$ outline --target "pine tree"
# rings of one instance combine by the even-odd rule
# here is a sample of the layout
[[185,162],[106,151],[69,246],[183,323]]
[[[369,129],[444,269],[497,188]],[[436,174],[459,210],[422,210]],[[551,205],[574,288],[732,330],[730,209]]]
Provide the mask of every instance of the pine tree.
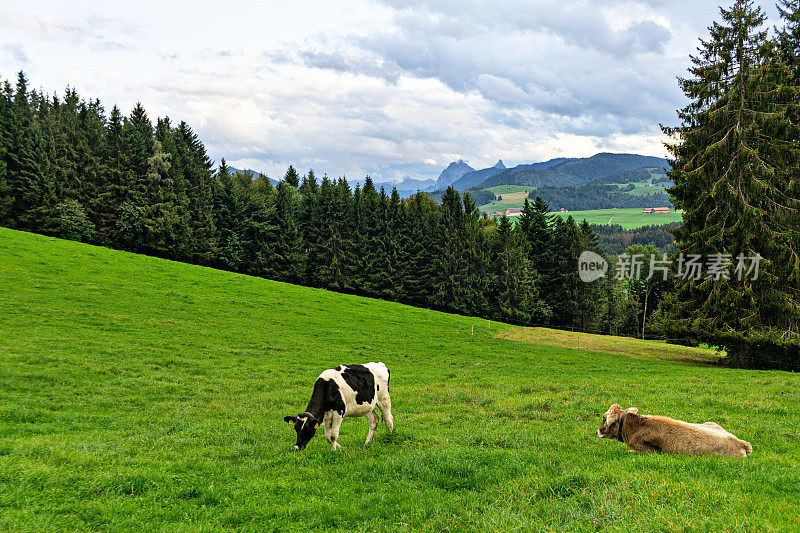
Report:
[[[607,278],[603,278],[587,283],[583,282],[577,285],[576,295],[577,299],[577,327],[582,331],[600,331],[601,323],[603,312],[606,307],[603,299],[606,292],[603,284],[607,282]],[[604,257],[604,252],[600,246],[598,238],[585,218],[578,226],[580,238],[579,248],[580,252],[591,251]],[[574,267],[577,268],[577,259]]]
[[305,246],[306,258],[306,271],[304,275],[304,283],[313,286],[322,286],[322,256],[323,236],[324,232],[320,199],[320,188],[312,168],[303,178],[300,190],[302,199],[300,211],[302,238]]
[[300,208],[300,200],[296,189],[284,181],[278,184],[275,192],[274,215],[273,224],[276,228],[276,236],[273,248],[272,267],[271,278],[298,284],[303,279],[305,271],[305,256],[300,225],[298,219]]
[[203,264],[211,264],[217,253],[218,242],[217,238],[218,232],[215,225],[214,206],[214,191],[213,164],[207,154],[205,148],[190,127],[185,122],[181,122],[177,128],[176,134],[178,150],[184,162],[182,166],[189,199],[188,207],[189,215],[189,240],[185,248],[191,260]]
[[299,176],[297,172],[294,167],[290,165],[285,173],[283,181],[287,184],[295,188],[299,188]]
[[245,254],[244,245],[242,238],[244,205],[240,194],[234,185],[229,166],[223,157],[220,164],[214,184],[214,203],[215,227],[217,231],[218,255],[217,260],[222,267],[236,272],[242,268]]
[[463,313],[468,313],[469,288],[467,282],[469,275],[469,266],[465,260],[465,254],[463,237],[465,233],[465,216],[461,197],[455,189],[448,187],[443,196],[440,212],[434,232],[435,236],[435,247],[433,259],[434,271],[433,292],[431,300],[437,307]]
[[677,249],[684,254],[699,254],[706,262],[717,255],[734,260],[762,255],[759,279],[730,275],[730,279],[710,277],[681,280],[669,309],[669,333],[725,347],[731,360],[744,367],[753,366],[762,352],[783,348],[796,351],[798,344],[800,253],[797,226],[799,219],[797,123],[790,118],[797,115],[797,88],[785,85],[786,73],[781,61],[776,61],[765,31],[761,29],[766,17],[750,0],[737,0],[730,9],[720,9],[722,21],[711,26],[711,40],[701,42],[698,56],[692,57],[691,78],[679,80],[690,102],[679,114],[681,126],[665,130],[677,139],[667,146],[672,156],[668,174],[675,184],[670,191],[676,208],[684,210],[683,225],[675,231]]
[[14,201],[14,192],[8,180],[7,167],[6,161],[8,156],[8,151],[10,147],[10,133],[9,129],[12,115],[11,105],[12,91],[10,84],[6,80],[0,87],[0,225],[11,225],[11,208]]
[[320,188],[320,196],[322,227],[322,246],[320,250],[320,278],[324,287],[342,291],[349,290],[352,286],[350,275],[352,262],[352,237],[355,227],[352,222],[353,200],[347,181],[342,178],[333,184],[325,175]]
[[426,193],[418,192],[406,201],[405,220],[400,243],[400,247],[404,250],[402,268],[402,285],[404,289],[404,300],[420,305],[430,305],[433,291],[433,261],[436,223],[438,206]]
[[492,289],[496,296],[499,317],[511,320],[518,323],[529,323],[534,316],[539,305],[538,292],[536,284],[537,275],[528,254],[527,243],[521,229],[515,226],[504,214],[497,223],[497,230],[494,235],[494,263],[493,267],[494,281]]
[[573,218],[569,215],[566,220],[559,217],[555,217],[555,225],[553,229],[552,248],[554,255],[553,266],[550,275],[550,285],[548,289],[548,305],[552,308],[553,322],[557,325],[564,327],[579,327],[579,301],[578,296],[582,282],[578,275],[578,259],[582,249],[582,241],[580,232]]
[[42,219],[46,217],[52,202],[52,197],[46,174],[48,161],[45,144],[40,126],[36,120],[34,105],[36,98],[35,93],[28,93],[26,76],[20,71],[11,104],[11,114],[8,126],[9,143],[7,147],[6,162],[7,185],[13,192],[13,201],[10,206],[9,218],[12,227],[31,230],[37,229]]
[[152,232],[152,226],[148,227],[147,207],[149,162],[154,152],[154,144],[153,127],[141,103],[137,103],[130,115],[124,122],[122,132],[122,158],[124,162],[124,178],[125,200],[120,206],[115,229],[115,241],[117,245],[132,251],[141,251],[147,246],[148,234]]

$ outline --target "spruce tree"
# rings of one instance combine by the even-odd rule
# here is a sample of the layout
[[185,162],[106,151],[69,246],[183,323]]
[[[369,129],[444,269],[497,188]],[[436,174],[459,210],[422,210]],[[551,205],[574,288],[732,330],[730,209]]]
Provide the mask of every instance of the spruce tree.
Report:
[[[669,316],[669,334],[725,347],[729,361],[744,367],[756,366],[764,353],[786,350],[797,354],[800,305],[797,286],[800,267],[798,164],[797,88],[785,84],[786,74],[782,61],[776,61],[763,26],[765,14],[749,0],[737,0],[730,9],[720,9],[721,22],[712,24],[710,40],[701,42],[698,55],[692,57],[691,77],[679,82],[690,103],[678,113],[682,123],[676,128],[664,128],[677,140],[667,145],[672,157],[668,174],[675,184],[670,190],[676,208],[683,210],[683,225],[675,231],[676,246],[681,254],[698,254],[707,262],[716,256],[734,263],[724,278],[705,275],[699,279],[679,279],[676,296],[666,308]],[[761,257],[759,279],[733,274],[738,261],[749,264],[759,253]]]
[[13,192],[13,201],[10,206],[9,217],[12,227],[29,230],[36,230],[42,218],[46,216],[52,200],[45,176],[48,164],[47,152],[40,124],[36,121],[34,104],[36,97],[35,93],[29,93],[27,87],[27,77],[20,71],[11,103],[10,121],[8,125],[9,142],[7,148],[6,163],[7,185]]
[[466,284],[469,276],[469,266],[465,260],[465,251],[463,238],[466,233],[465,215],[461,197],[455,189],[448,187],[443,196],[440,212],[434,232],[435,236],[435,247],[433,259],[434,275],[432,302],[437,307],[467,314],[470,287]]
[[244,203],[240,193],[235,186],[229,167],[223,157],[220,164],[214,184],[214,203],[215,227],[217,232],[218,254],[217,260],[222,267],[230,270],[237,271],[242,267],[245,254],[245,248],[242,238],[244,215]]
[[320,188],[312,168],[304,177],[300,187],[301,199],[300,217],[302,221],[301,228],[303,241],[306,249],[306,270],[304,276],[304,282],[309,285],[316,286],[321,286],[322,252],[324,230],[323,225],[320,198]]
[[402,283],[404,290],[404,300],[408,301],[417,305],[427,305],[431,304],[433,289],[433,258],[435,251],[435,232],[438,206],[426,193],[418,192],[406,200],[405,218],[400,245],[403,250]]
[[299,176],[297,172],[291,164],[287,170],[284,176],[283,181],[287,184],[295,188],[299,188]]
[[9,128],[12,115],[11,106],[12,89],[8,82],[5,80],[0,88],[0,225],[10,225],[11,221],[11,207],[14,201],[13,190],[8,180],[7,167],[6,162],[10,145],[10,133]]
[[517,323],[530,323],[535,314],[539,305],[538,292],[536,284],[537,276],[531,260],[528,256],[528,246],[521,229],[513,224],[507,216],[503,215],[498,222],[496,231],[494,235],[494,262],[493,269],[494,281],[492,289],[495,295],[499,317],[511,320]]

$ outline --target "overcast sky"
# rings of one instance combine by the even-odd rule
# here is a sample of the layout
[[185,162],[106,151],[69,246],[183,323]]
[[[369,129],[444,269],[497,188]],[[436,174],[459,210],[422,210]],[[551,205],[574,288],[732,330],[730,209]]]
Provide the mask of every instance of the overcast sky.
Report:
[[[433,178],[451,161],[461,158],[477,169],[492,165],[501,157],[508,165],[565,156],[588,156],[603,150],[664,156],[658,124],[674,122],[675,109],[683,104],[674,78],[685,73],[689,57],[717,14],[716,2],[705,0],[526,0],[496,1],[409,0],[166,2],[53,2],[0,0],[0,78],[11,78],[24,69],[33,87],[60,93],[69,84],[84,97],[100,98],[108,111],[115,103],[127,114],[136,101],[142,101],[151,117],[168,116],[175,122],[185,120],[196,130],[216,162],[223,156],[234,166],[262,170],[277,179],[291,162],[300,169],[359,179],[368,173],[380,180],[408,177]],[[775,15],[774,5],[764,2],[768,15]]]

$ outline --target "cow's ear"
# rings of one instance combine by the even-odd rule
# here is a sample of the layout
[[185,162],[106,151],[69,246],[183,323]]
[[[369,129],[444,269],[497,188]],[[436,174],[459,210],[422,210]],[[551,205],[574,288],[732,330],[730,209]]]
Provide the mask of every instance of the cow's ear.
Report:
[[295,421],[296,421],[296,417],[292,416],[285,416],[284,419],[285,422],[289,424],[294,425]]
[[630,413],[633,414],[637,414],[638,412],[638,408],[634,407],[630,407],[626,410]]

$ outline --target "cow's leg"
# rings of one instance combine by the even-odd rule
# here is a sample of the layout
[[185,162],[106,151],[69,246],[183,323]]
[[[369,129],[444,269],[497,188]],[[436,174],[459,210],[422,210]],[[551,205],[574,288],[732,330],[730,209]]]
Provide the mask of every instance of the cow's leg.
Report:
[[329,441],[331,443],[333,451],[343,447],[338,443],[339,431],[343,418],[339,413],[333,412],[331,416],[330,438]]
[[369,429],[368,434],[366,438],[365,444],[369,444],[373,438],[376,429],[378,424],[378,415],[373,408],[373,410],[369,412],[364,416],[367,418],[369,425]]
[[329,444],[332,444],[331,436],[331,432],[332,420],[331,412],[327,412],[324,417],[323,422],[324,435],[326,440]]
[[391,411],[391,402],[389,394],[387,393],[378,398],[378,406],[380,407],[384,421],[386,425],[387,429],[390,433],[393,431],[393,419]]
[[652,442],[648,441],[644,438],[634,436],[627,443],[628,447],[632,450],[643,452],[661,452],[661,447]]

